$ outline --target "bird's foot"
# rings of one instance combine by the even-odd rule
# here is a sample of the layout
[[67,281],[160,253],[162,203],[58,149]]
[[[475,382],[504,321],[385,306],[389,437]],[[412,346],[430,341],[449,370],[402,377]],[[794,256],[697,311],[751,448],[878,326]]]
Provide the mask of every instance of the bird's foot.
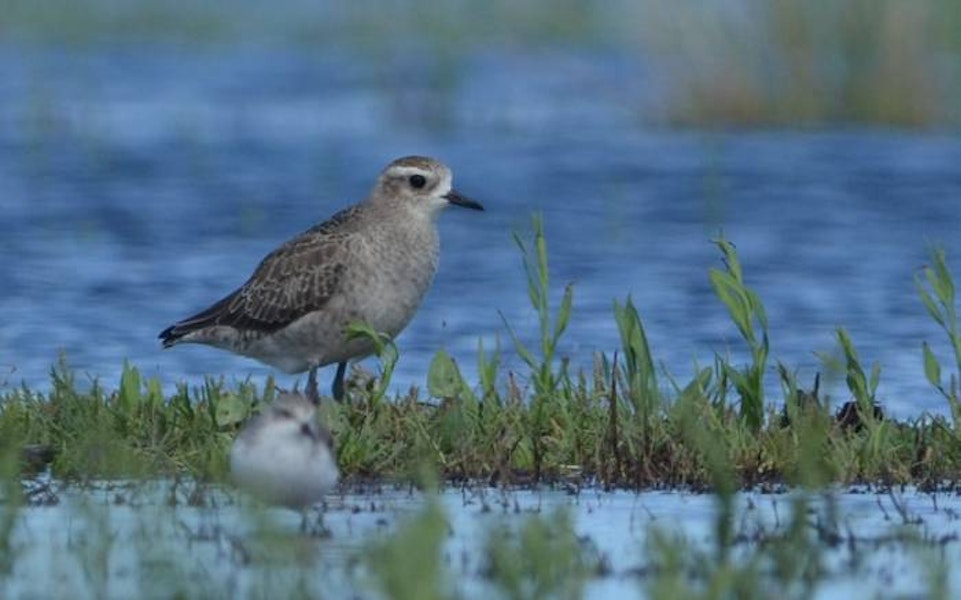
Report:
[[316,517],[312,520],[308,517],[312,509],[308,508],[303,510],[300,528],[300,532],[308,537],[326,539],[332,537],[332,532],[324,524],[324,506],[316,508]]

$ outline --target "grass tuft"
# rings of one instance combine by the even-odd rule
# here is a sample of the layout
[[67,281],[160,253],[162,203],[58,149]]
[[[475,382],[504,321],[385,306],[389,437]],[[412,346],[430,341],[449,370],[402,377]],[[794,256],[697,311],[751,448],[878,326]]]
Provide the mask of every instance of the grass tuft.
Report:
[[[738,365],[717,354],[711,366],[697,367],[686,382],[658,369],[638,312],[630,298],[612,307],[622,343],[612,355],[598,353],[588,367],[576,367],[556,352],[573,312],[573,291],[568,285],[557,302],[551,298],[547,244],[542,222],[535,217],[530,238],[516,238],[524,260],[529,299],[537,315],[536,343],[528,344],[529,333],[506,328],[528,372],[502,372],[499,345],[491,353],[478,345],[479,382],[466,381],[454,357],[440,349],[426,374],[426,392],[390,393],[389,381],[397,358],[397,347],[370,331],[355,327],[356,334],[372,337],[381,354],[381,368],[373,374],[356,367],[349,378],[345,403],[323,402],[321,412],[335,436],[340,470],[348,482],[374,478],[418,482],[424,467],[436,472],[441,481],[479,481],[502,484],[560,484],[574,488],[593,483],[636,490],[663,487],[715,490],[724,498],[745,487],[791,485],[817,489],[834,484],[916,485],[924,489],[944,489],[961,476],[956,372],[945,385],[941,365],[927,344],[923,349],[925,375],[946,399],[954,417],[926,416],[900,423],[885,417],[876,395],[881,366],[865,369],[850,334],[839,327],[840,362],[852,400],[831,414],[831,398],[818,390],[803,392],[789,366],[776,364],[785,397],[779,406],[763,396],[763,378],[768,368],[768,329],[762,302],[750,288],[732,243],[718,239],[724,268],[711,270],[712,284],[751,353],[748,365]],[[247,381],[231,385],[213,378],[194,390],[181,386],[165,397],[161,380],[143,377],[136,367],[127,363],[114,389],[97,381],[80,386],[63,359],[51,371],[50,392],[15,389],[0,394],[0,429],[6,454],[13,453],[18,467],[36,471],[38,458],[53,456],[53,475],[81,483],[100,479],[192,476],[201,481],[221,481],[225,477],[228,449],[241,423],[276,394],[272,379],[261,389]],[[916,279],[923,304],[951,341],[959,371],[961,358],[953,282],[942,251],[934,251],[931,266]]]

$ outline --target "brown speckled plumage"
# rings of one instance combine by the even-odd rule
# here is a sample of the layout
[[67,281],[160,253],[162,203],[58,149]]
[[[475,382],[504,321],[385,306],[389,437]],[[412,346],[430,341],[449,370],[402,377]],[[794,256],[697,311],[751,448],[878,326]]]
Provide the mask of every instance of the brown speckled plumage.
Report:
[[373,349],[365,340],[346,341],[343,329],[353,321],[364,321],[376,330],[395,337],[410,321],[430,285],[438,264],[439,244],[434,219],[442,208],[451,203],[481,210],[480,205],[452,191],[450,170],[438,161],[424,157],[405,157],[392,162],[381,174],[370,196],[362,203],[346,209],[292,239],[267,255],[244,285],[210,307],[165,329],[159,336],[165,348],[180,343],[202,343],[257,359],[292,374],[310,370],[312,382],[317,367],[339,362],[338,378],[342,378],[345,361],[370,354]]

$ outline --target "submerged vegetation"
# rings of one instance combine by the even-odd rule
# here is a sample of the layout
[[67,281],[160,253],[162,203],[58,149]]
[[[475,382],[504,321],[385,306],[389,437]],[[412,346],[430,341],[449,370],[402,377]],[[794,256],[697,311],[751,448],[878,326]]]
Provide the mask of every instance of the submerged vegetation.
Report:
[[[506,330],[529,372],[502,372],[499,348],[477,350],[479,383],[466,382],[455,360],[441,349],[430,365],[425,396],[416,389],[390,397],[389,380],[399,353],[392,343],[377,339],[382,357],[378,375],[356,369],[348,386],[348,402],[325,402],[320,411],[333,432],[342,473],[348,481],[408,480],[426,464],[445,481],[478,481],[503,484],[556,483],[635,489],[674,487],[706,489],[862,483],[940,488],[961,477],[958,374],[961,370],[961,334],[958,329],[954,283],[943,252],[936,250],[916,281],[922,304],[945,332],[955,354],[946,368],[926,343],[921,351],[926,379],[946,398],[951,416],[925,415],[904,422],[886,418],[874,395],[882,373],[882,365],[864,366],[848,331],[838,327],[839,359],[825,357],[825,370],[837,370],[845,379],[851,397],[833,406],[830,398],[820,397],[817,383],[801,384],[788,364],[771,365],[768,353],[769,330],[762,301],[750,288],[731,241],[717,239],[723,266],[711,270],[710,279],[748,350],[748,364],[736,364],[722,354],[684,379],[657,367],[640,316],[630,298],[613,306],[622,346],[611,354],[598,354],[591,365],[573,365],[556,350],[572,315],[575,291],[568,285],[555,307],[550,297],[547,245],[541,222],[535,218],[533,240],[516,239],[524,257],[530,301],[538,316],[539,343],[530,348],[509,322]],[[38,448],[50,450],[55,477],[73,480],[189,475],[202,480],[223,480],[227,449],[239,425],[276,393],[271,379],[262,390],[248,381],[232,387],[212,378],[199,390],[182,386],[167,398],[158,379],[144,380],[135,366],[127,365],[116,390],[97,383],[82,391],[63,362],[52,370],[52,388],[47,394],[24,388],[5,391],[0,399],[0,429],[7,454],[35,456]],[[764,379],[777,377],[783,392],[781,399],[766,398]],[[377,336],[360,326],[353,334]]]

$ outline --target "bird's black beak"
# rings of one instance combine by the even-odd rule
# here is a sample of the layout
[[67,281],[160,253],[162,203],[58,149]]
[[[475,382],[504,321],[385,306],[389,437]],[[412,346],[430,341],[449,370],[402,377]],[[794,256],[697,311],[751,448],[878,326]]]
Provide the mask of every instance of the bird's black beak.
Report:
[[306,423],[302,423],[300,430],[301,434],[311,439],[316,441],[318,436],[314,428],[310,424]]
[[453,189],[443,196],[449,203],[463,207],[482,211],[484,210],[483,206],[477,202],[470,199],[464,196]]

